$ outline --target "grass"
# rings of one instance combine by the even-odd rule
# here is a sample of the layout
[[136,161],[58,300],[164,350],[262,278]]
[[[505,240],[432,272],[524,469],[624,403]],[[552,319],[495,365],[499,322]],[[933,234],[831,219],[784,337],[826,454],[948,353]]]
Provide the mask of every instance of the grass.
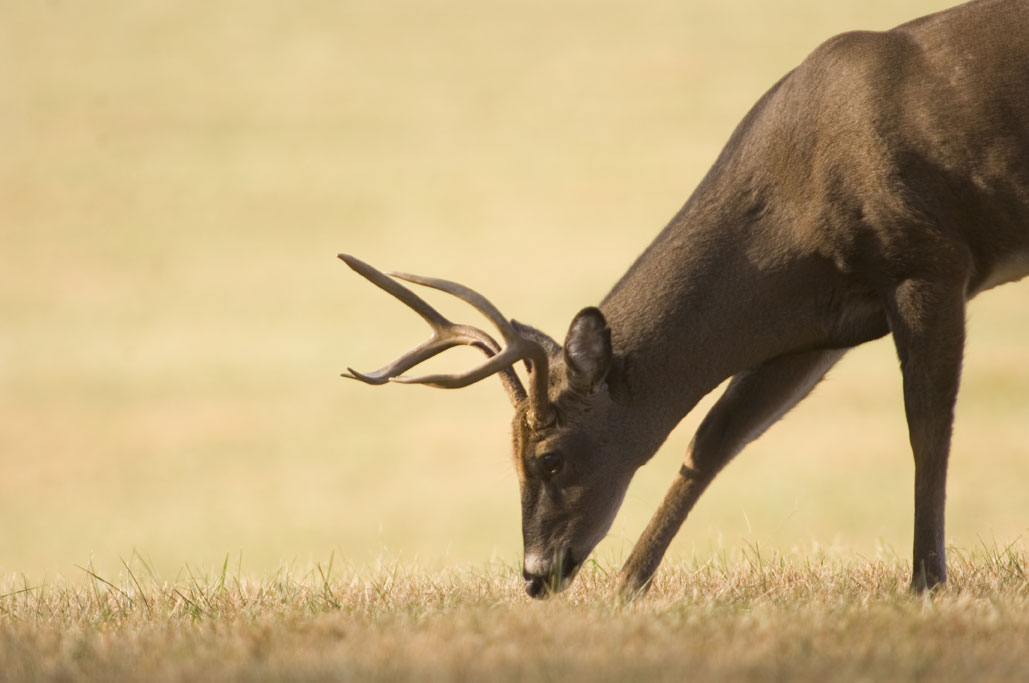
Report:
[[654,681],[703,680],[754,681],[898,680],[987,681],[1024,680],[1029,668],[1022,649],[1029,635],[1029,557],[1015,549],[986,548],[969,555],[952,552],[950,583],[932,596],[913,596],[907,591],[908,567],[892,558],[865,560],[828,555],[789,556],[750,549],[735,557],[678,563],[664,568],[647,597],[625,606],[608,594],[610,568],[588,565],[569,592],[541,604],[528,605],[514,567],[498,565],[435,572],[393,564],[362,570],[323,563],[304,573],[286,570],[260,579],[242,575],[226,561],[219,570],[200,575],[187,568],[172,582],[157,577],[139,560],[114,579],[83,568],[87,580],[30,586],[8,579],[0,589],[0,681],[96,680],[155,681],[368,680],[541,680]]

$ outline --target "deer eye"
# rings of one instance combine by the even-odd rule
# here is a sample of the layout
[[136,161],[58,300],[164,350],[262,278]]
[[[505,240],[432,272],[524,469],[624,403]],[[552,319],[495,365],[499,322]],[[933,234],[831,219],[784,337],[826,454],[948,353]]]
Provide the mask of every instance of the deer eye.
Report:
[[558,453],[548,452],[539,457],[539,461],[542,471],[547,478],[558,475],[562,471],[564,463],[564,457]]

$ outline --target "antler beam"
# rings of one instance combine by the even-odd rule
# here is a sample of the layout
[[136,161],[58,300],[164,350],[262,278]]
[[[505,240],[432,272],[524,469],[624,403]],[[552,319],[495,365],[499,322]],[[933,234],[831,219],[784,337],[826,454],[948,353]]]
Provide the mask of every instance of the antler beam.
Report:
[[[517,404],[528,397],[530,417],[534,423],[542,423],[550,410],[547,388],[548,358],[545,350],[538,342],[523,337],[492,303],[480,294],[461,284],[439,279],[401,273],[384,273],[348,254],[338,254],[339,258],[357,273],[401,301],[421,316],[432,329],[432,337],[374,372],[362,373],[349,368],[342,376],[376,385],[391,381],[406,384],[423,384],[440,388],[458,388],[467,386],[493,374],[499,374],[513,403]],[[400,279],[449,293],[470,304],[484,315],[498,328],[504,341],[503,348],[487,333],[476,327],[451,322],[411,290],[395,280]],[[469,345],[481,349],[488,357],[485,362],[464,372],[410,377],[402,373],[448,349],[459,345]],[[530,374],[530,390],[528,396],[512,367],[520,360],[526,361]]]

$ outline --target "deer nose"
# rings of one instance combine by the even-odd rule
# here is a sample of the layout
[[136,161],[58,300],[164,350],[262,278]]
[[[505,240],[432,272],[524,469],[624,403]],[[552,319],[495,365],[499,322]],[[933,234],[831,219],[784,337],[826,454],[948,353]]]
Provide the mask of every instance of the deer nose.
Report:
[[522,573],[525,583],[525,589],[529,596],[536,599],[546,598],[550,594],[559,590],[558,585],[556,567],[550,563],[541,561],[541,556],[532,554],[526,554]]
[[544,561],[543,555],[532,553],[527,553],[524,559],[522,575],[525,581],[525,589],[529,596],[536,599],[547,597],[552,571],[550,564]]
[[532,597],[537,599],[544,598],[553,593],[561,592],[569,584],[576,573],[581,563],[574,560],[570,549],[566,549],[563,553],[557,555],[560,559],[552,564],[540,562],[540,556],[527,554],[522,574],[525,581],[525,591]]
[[548,582],[547,577],[531,575],[523,571],[523,576],[525,580],[525,589],[528,595],[535,599],[541,599],[547,596],[548,592],[547,587]]

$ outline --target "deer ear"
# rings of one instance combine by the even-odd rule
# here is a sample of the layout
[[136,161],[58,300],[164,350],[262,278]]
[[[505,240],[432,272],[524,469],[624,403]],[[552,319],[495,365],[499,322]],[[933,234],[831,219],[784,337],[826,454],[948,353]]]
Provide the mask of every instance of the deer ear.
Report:
[[611,366],[612,351],[610,330],[601,311],[594,307],[588,307],[579,312],[571,323],[564,346],[564,353],[569,381],[572,386],[587,391],[594,391],[605,378]]

